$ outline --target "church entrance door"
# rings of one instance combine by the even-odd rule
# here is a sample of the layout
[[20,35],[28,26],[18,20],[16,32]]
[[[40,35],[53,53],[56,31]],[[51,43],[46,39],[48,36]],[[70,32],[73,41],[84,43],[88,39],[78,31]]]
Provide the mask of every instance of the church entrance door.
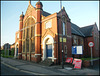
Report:
[[52,45],[50,44],[48,45],[46,45],[46,54],[47,56],[45,57],[52,57]]

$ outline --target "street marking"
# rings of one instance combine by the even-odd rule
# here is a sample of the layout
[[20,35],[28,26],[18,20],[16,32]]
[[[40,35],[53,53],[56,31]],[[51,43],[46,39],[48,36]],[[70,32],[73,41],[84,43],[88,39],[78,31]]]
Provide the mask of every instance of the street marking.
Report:
[[41,74],[28,71],[22,70],[19,69],[9,65],[3,62],[0,63],[5,64],[3,65],[7,66],[13,69],[18,70],[23,72],[32,74],[37,75],[47,75],[45,74]]
[[19,70],[26,73],[30,73],[36,75],[47,75],[45,74],[41,74],[28,71],[23,70]]
[[19,70],[19,69],[11,66],[3,62],[0,62],[3,64],[13,69],[18,70]]

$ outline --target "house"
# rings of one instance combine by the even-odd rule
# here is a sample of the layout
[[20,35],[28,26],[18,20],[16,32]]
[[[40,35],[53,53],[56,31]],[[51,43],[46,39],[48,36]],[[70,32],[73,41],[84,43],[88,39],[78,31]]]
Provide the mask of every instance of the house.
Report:
[[16,48],[15,47],[15,43],[14,43],[9,47],[12,49]]
[[8,43],[7,43],[3,45],[3,50],[10,50],[10,46],[12,46]]
[[15,34],[15,42],[14,46],[15,46],[14,58],[17,58],[18,56],[18,51],[19,45],[18,47],[19,41],[19,32],[18,30]]
[[[71,49],[72,51],[72,46],[76,46],[80,45],[83,46],[84,51],[82,56],[80,57],[90,55],[90,53],[88,53],[90,50],[88,46],[88,42],[91,41],[92,41],[96,44],[95,45],[93,48],[94,52],[93,50],[94,55],[92,56],[97,56],[98,51],[95,52],[96,49],[95,49],[97,42],[94,38],[98,39],[98,32],[97,25],[95,24],[87,27],[83,27],[81,28],[76,25],[72,23],[67,13],[66,12],[64,6],[59,12],[51,14],[43,10],[43,5],[39,0],[36,4],[36,7],[34,7],[31,5],[31,1],[29,1],[29,4],[25,14],[24,16],[23,12],[20,16],[19,25],[19,29],[16,33],[15,38],[15,53],[14,57],[16,58],[16,57],[20,59],[37,62],[44,61],[46,59],[51,59],[53,63],[57,64],[62,62],[62,54],[65,60],[67,56],[68,57],[73,57]],[[74,57],[79,57],[76,55],[74,55]],[[63,45],[62,43],[63,40]],[[61,14],[62,12],[62,16]],[[84,31],[85,29],[85,33]],[[63,55],[62,53],[63,51]],[[97,47],[98,49],[98,46]]]

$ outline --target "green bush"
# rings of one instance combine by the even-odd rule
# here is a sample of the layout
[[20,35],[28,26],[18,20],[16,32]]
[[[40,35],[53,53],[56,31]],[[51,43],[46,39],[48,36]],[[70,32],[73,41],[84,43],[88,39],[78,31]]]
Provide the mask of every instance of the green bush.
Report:
[[1,57],[2,56],[5,54],[4,50],[0,50]]
[[[6,58],[10,57],[14,57],[14,48],[8,51],[10,52],[7,51],[9,50],[1,50],[0,53],[2,57],[6,57]],[[9,53],[9,55],[7,54]]]
[[11,51],[11,56],[14,56],[14,48],[12,48]]
[[[82,60],[91,60],[91,58],[91,57],[87,57],[89,58],[79,58]],[[100,59],[99,57],[97,58],[92,58],[93,59]]]
[[2,56],[2,57],[7,58],[13,58],[13,56],[4,56],[6,55]]

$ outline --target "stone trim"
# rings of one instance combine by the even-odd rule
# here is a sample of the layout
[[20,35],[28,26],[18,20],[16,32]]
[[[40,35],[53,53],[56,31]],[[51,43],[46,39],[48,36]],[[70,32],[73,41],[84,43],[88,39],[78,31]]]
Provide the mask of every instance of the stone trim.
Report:
[[71,36],[67,35],[67,37],[72,38]]
[[46,58],[46,41],[48,38],[52,39],[52,44],[51,42],[52,46],[52,58],[51,58],[54,63],[54,58],[53,60],[54,56],[54,40],[52,36],[51,35],[47,35],[43,40],[42,45],[43,43],[42,49],[43,47],[43,53],[42,60],[45,60]]
[[20,41],[22,41],[22,39],[17,40]]
[[23,53],[18,53],[18,55],[21,55]]
[[23,22],[23,20],[18,20],[21,22]]
[[26,56],[29,57],[29,55]]
[[55,60],[57,60],[57,58],[52,58]]
[[31,57],[35,57],[35,55],[31,55]]
[[42,11],[42,9],[38,8],[36,8],[36,11]]
[[41,34],[35,34],[35,37],[41,36]]
[[23,55],[22,53],[22,56],[25,56],[25,54]]
[[[69,35],[64,35],[63,36],[68,36],[66,37],[73,38]],[[61,34],[56,33],[56,35],[62,36],[63,35]]]
[[37,55],[42,55],[40,54],[34,54]]

